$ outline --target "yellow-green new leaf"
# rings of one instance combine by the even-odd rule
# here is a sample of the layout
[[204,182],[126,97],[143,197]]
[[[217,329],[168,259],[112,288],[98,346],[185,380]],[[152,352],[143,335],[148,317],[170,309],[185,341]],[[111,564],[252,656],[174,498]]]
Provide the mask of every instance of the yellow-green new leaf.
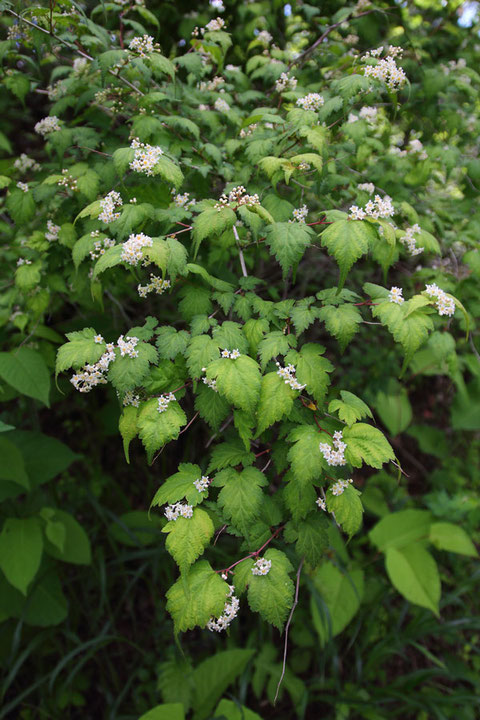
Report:
[[178,565],[181,573],[184,573],[204,551],[214,533],[214,525],[209,515],[203,510],[199,508],[195,508],[191,518],[179,517],[177,520],[168,522],[161,532],[168,533],[166,544],[166,548]]
[[203,560],[198,562],[170,588],[167,594],[167,609],[173,618],[176,632],[182,632],[193,629],[197,626],[204,628],[210,618],[220,616],[223,611],[225,602],[229,589],[227,583],[221,579],[220,575],[215,572],[207,561]]

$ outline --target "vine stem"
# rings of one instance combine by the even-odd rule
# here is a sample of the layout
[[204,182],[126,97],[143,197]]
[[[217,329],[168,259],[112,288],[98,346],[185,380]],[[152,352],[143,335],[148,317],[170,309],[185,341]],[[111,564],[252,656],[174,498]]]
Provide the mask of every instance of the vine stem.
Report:
[[259,549],[250,553],[246,556],[237,561],[225,569],[216,571],[217,574],[228,574],[237,565],[244,561],[253,557],[257,557],[268,544],[279,535],[282,530],[284,529],[285,525],[281,525]]
[[235,225],[233,225],[233,231],[237,245],[239,253],[240,265],[241,265],[242,273],[244,277],[248,277],[248,275],[245,263],[243,252],[240,246],[240,239],[238,233],[238,231]]
[[275,705],[278,697],[279,691],[285,675],[288,649],[288,635],[290,626],[296,606],[297,606],[299,597],[299,592],[300,578],[305,558],[302,558],[299,565],[296,576],[296,587],[294,601],[287,622],[285,630],[284,651],[283,655],[282,672],[277,687],[273,703]]

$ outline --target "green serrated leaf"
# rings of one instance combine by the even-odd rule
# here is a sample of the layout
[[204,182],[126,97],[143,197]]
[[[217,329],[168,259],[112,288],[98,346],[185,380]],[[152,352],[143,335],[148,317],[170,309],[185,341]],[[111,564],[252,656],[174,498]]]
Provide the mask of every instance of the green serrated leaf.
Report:
[[177,439],[181,428],[188,422],[185,413],[177,402],[170,402],[167,409],[159,414],[158,409],[158,403],[157,399],[153,398],[141,406],[138,419],[139,436],[146,450],[150,462],[153,454],[171,440]]
[[211,617],[219,617],[223,611],[227,594],[229,590],[227,583],[221,579],[220,575],[215,572],[207,561],[203,560],[194,564],[186,574],[179,578],[173,586],[167,591],[167,609],[173,618],[176,632],[182,632],[193,629],[197,626],[204,628]]
[[214,533],[214,525],[208,513],[199,508],[194,508],[192,518],[179,517],[177,520],[168,522],[161,532],[168,533],[166,547],[168,551],[172,556],[179,567],[182,574],[187,570],[204,551]]

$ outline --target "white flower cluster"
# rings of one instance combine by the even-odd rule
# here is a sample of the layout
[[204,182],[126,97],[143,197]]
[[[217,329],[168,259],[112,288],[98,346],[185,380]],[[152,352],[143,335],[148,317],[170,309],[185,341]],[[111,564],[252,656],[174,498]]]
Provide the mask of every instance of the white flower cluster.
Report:
[[404,299],[402,295],[402,289],[398,287],[394,286],[390,288],[389,297],[389,302],[401,305],[404,301]]
[[73,72],[76,74],[80,74],[86,69],[87,63],[87,59],[82,57],[80,57],[73,60]]
[[288,75],[290,74],[283,72],[277,80],[275,84],[275,88],[277,92],[283,92],[286,90],[294,90],[297,85],[297,79]]
[[[206,377],[203,377],[202,382],[203,380],[203,383],[216,392],[218,392],[217,383],[218,382],[214,379],[210,380]],[[206,372],[206,367],[202,367],[202,372]]]
[[148,35],[144,35],[133,38],[129,44],[129,49],[136,52],[143,58],[147,57],[151,53],[155,51],[154,38]]
[[216,91],[218,87],[225,83],[225,79],[221,76],[216,76],[210,81],[204,81],[197,83],[197,88],[201,91]]
[[251,570],[252,574],[258,576],[264,576],[268,574],[271,568],[272,561],[265,558],[258,558],[255,563]]
[[21,153],[21,155],[15,160],[14,164],[14,168],[18,170],[22,173],[24,173],[31,169],[32,170],[39,170],[41,166],[35,161],[31,158],[28,157],[25,153]]
[[223,193],[214,207],[218,211],[220,211],[231,203],[235,203],[236,206],[245,205],[247,206],[252,205],[259,204],[260,200],[258,194],[248,195],[244,186],[236,186],[229,192],[228,196]]
[[377,117],[378,112],[377,108],[369,106],[364,106],[359,112],[359,116],[354,113],[349,113],[347,122],[352,123],[358,121],[359,119],[363,119],[367,121],[371,125],[375,124]]
[[320,497],[318,497],[316,501],[316,503],[320,509],[326,511],[326,504],[324,499]]
[[296,370],[294,365],[290,364],[283,368],[278,361],[276,364],[278,368],[277,375],[283,379],[285,383],[289,385],[294,390],[300,390],[304,389],[307,385],[301,385],[298,381],[295,376]]
[[373,183],[361,183],[357,185],[358,189],[359,190],[364,191],[371,195],[372,194],[374,193],[375,187]]
[[59,122],[58,116],[47,116],[35,124],[34,128],[35,132],[40,135],[44,136],[48,134],[61,129]]
[[[392,90],[398,90],[404,85],[407,79],[406,75],[403,69],[397,66],[395,58],[401,56],[402,48],[390,46],[388,50],[385,58],[378,60],[377,65],[368,65],[364,67],[364,76],[376,78],[383,82]],[[371,57],[379,57],[383,50],[383,46],[375,50],[368,52],[363,56],[362,60],[366,60]]]
[[135,348],[139,341],[138,337],[134,337],[125,336],[121,335],[117,341],[117,346],[120,351],[120,354],[123,358],[125,355],[131,358],[135,358],[138,357],[138,352]]
[[209,0],[209,3],[211,8],[216,10],[219,12],[223,12],[225,11],[225,7],[223,3],[223,0]]
[[111,247],[115,246],[115,240],[107,237],[106,238],[99,240],[94,241],[94,249],[90,251],[90,256],[92,260],[96,260],[101,256],[105,254],[106,250]]
[[22,258],[18,258],[16,265],[19,267],[23,265],[30,265],[32,264],[31,260]]
[[143,257],[142,248],[146,247],[150,247],[154,244],[152,238],[142,233],[131,234],[128,239],[128,240],[123,243],[121,255],[121,260],[131,265],[135,266],[144,259]]
[[346,480],[339,480],[331,486],[331,491],[334,496],[338,496],[342,494],[343,494],[344,490],[354,481],[352,479],[348,479]]
[[330,466],[341,466],[346,464],[344,453],[347,446],[343,441],[343,435],[342,431],[336,431],[333,435],[333,448],[327,443],[320,443],[319,448],[324,458]]
[[224,113],[229,112],[230,108],[229,104],[222,98],[217,98],[214,104],[214,108],[218,111]]
[[176,521],[180,517],[187,519],[192,518],[193,514],[193,507],[185,503],[178,502],[172,505],[168,505],[165,510],[164,514],[168,521]]
[[382,199],[378,194],[374,196],[374,200],[367,201],[366,207],[362,209],[355,205],[351,206],[349,209],[350,214],[348,218],[355,220],[362,220],[368,216],[375,219],[382,218],[388,218],[394,215],[394,209],[391,198],[387,195]]
[[69,173],[68,169],[62,169],[62,176],[56,184],[61,187],[65,187],[70,190],[74,191],[78,190],[78,184],[76,179]]
[[199,492],[202,492],[207,490],[211,482],[210,478],[207,476],[202,476],[202,477],[194,481],[193,483],[196,488]]
[[307,216],[309,211],[305,203],[301,208],[297,208],[292,211],[293,219],[288,220],[290,223],[297,222],[301,224],[305,224],[305,220]]
[[324,100],[323,96],[317,93],[310,93],[305,96],[297,100],[296,105],[303,108],[305,110],[317,110],[324,105]]
[[202,34],[207,31],[208,32],[220,31],[225,27],[226,23],[221,17],[217,17],[216,19],[212,19],[209,23],[208,22],[203,30],[202,28]]
[[175,196],[175,192],[173,189],[172,194],[174,195],[173,199],[174,203],[177,207],[185,207],[186,209],[196,204],[194,199],[190,200],[188,191],[183,194],[176,194]]
[[29,191],[29,187],[28,183],[24,183],[24,182],[19,181],[16,183],[16,187],[22,191],[24,192],[28,192]]
[[160,277],[152,274],[150,276],[150,283],[144,286],[139,284],[137,288],[139,296],[144,299],[150,292],[154,292],[159,295],[163,294],[163,293],[172,286],[170,280],[164,280]]
[[45,233],[45,237],[50,243],[58,239],[58,235],[61,228],[50,220],[47,220],[47,232]]
[[244,138],[250,135],[257,129],[258,125],[257,123],[253,123],[244,128],[241,129],[239,134],[240,138]]
[[423,252],[423,248],[418,248],[413,234],[421,232],[420,226],[416,223],[411,227],[406,229],[406,235],[400,238],[400,242],[406,246],[410,254],[413,256],[419,255]]
[[238,349],[233,349],[235,350],[230,351],[227,349],[223,349],[221,353],[221,357],[224,358],[228,358],[234,360],[242,356]]
[[128,406],[130,405],[134,407],[139,407],[140,399],[139,395],[135,395],[132,391],[127,391],[124,396],[123,399],[123,406]]
[[222,615],[216,620],[212,617],[207,624],[207,628],[211,631],[215,631],[220,632],[227,629],[228,627],[237,615],[240,606],[239,599],[234,594],[235,587],[233,585],[229,585],[229,591]]
[[77,390],[82,393],[89,393],[96,385],[108,383],[105,375],[108,370],[110,364],[115,358],[115,347],[113,343],[107,343],[106,350],[97,363],[93,364],[86,364],[82,371],[73,375],[70,381]]
[[99,204],[102,210],[98,216],[98,219],[106,224],[110,223],[116,220],[120,217],[120,213],[115,211],[117,207],[123,205],[123,201],[119,193],[115,191],[110,191],[105,198],[101,199]]
[[439,315],[453,316],[455,312],[455,303],[453,298],[448,297],[448,295],[435,284],[428,285],[427,283],[425,290],[426,293],[431,296],[436,298],[436,305]]
[[167,409],[170,403],[176,400],[175,395],[171,393],[161,395],[158,399],[158,405],[157,409],[159,413],[165,412]]
[[258,33],[257,38],[261,43],[265,45],[269,45],[272,41],[273,37],[267,30],[263,30]]
[[136,172],[144,173],[148,176],[153,175],[153,170],[159,159],[163,154],[162,148],[158,146],[152,146],[145,143],[141,143],[138,138],[133,138],[130,147],[135,149],[134,159],[130,162],[129,167]]

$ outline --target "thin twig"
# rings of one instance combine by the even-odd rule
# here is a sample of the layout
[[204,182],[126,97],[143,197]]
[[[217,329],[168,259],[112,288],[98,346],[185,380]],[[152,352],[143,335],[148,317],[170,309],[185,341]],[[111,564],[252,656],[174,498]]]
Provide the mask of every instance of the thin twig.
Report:
[[186,431],[192,424],[197,418],[199,416],[199,412],[197,412],[189,422],[184,429],[180,431],[179,435]]
[[289,629],[295,609],[298,603],[300,578],[301,573],[304,562],[304,558],[302,558],[297,571],[296,580],[296,586],[294,602],[291,609],[285,629],[285,634],[284,649],[282,671],[277,687],[273,703],[275,706],[279,692],[286,670],[286,665],[288,646],[288,637]]
[[205,446],[206,450],[211,444],[216,437],[225,430],[232,421],[233,419],[233,415],[231,415],[224,423],[220,428],[217,433],[214,434],[210,437]]
[[[86,53],[54,33],[39,26],[10,9],[6,9],[7,12],[17,18],[21,22],[23,22],[37,30],[53,38],[84,58],[90,61],[95,61],[95,58]],[[143,96],[144,96],[144,93],[132,83],[123,77],[111,70],[107,70],[108,73],[122,82],[135,92]]]

